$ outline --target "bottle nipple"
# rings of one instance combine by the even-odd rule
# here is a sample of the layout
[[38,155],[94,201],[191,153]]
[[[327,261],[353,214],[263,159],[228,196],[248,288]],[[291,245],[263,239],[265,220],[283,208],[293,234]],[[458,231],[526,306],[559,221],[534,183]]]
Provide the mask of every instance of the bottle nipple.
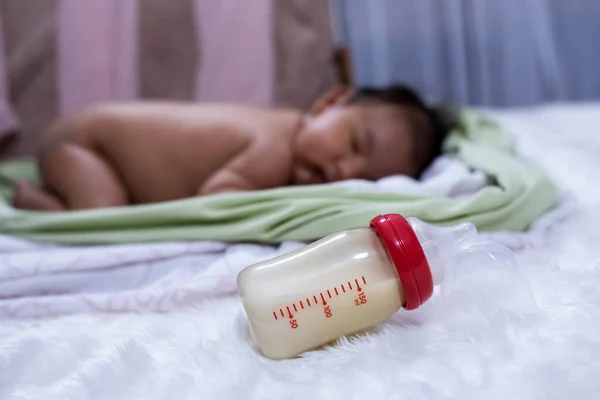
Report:
[[510,308],[521,312],[536,310],[536,301],[525,272],[519,267],[514,254],[509,248],[499,243],[484,238],[479,235],[475,226],[470,223],[463,223],[449,227],[439,227],[427,224],[416,218],[407,218],[421,245],[429,265],[434,285],[439,285],[441,294],[445,301],[454,303],[461,302],[463,307],[471,303],[477,297],[477,306],[498,307],[501,302],[503,308]]
[[477,298],[476,304],[481,305],[485,303],[491,307],[497,306],[498,299],[502,299],[505,307],[535,309],[535,299],[525,274],[518,266],[515,256],[509,248],[499,243],[488,240],[478,234],[476,227],[470,223],[463,223],[448,227],[441,227],[428,224],[414,217],[405,218],[397,214],[385,214],[371,220],[371,226],[377,230],[393,260],[404,289],[407,310],[416,309],[433,295],[433,287],[439,285],[442,297],[447,301],[456,302],[459,297],[468,303]]
[[417,237],[423,249],[431,270],[434,285],[439,285],[444,279],[447,273],[447,269],[457,264],[459,256],[468,251],[476,242],[480,242],[476,227],[471,223],[463,223],[449,227],[438,227],[425,223],[417,218],[407,218]]

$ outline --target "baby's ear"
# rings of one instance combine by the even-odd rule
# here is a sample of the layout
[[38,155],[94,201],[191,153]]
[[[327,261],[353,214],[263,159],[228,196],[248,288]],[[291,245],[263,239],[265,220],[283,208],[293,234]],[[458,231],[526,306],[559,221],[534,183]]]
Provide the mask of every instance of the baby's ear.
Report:
[[347,85],[340,85],[331,89],[318,98],[313,104],[310,111],[313,114],[317,115],[321,113],[328,108],[332,106],[341,105],[348,103],[354,95],[355,91],[354,87]]

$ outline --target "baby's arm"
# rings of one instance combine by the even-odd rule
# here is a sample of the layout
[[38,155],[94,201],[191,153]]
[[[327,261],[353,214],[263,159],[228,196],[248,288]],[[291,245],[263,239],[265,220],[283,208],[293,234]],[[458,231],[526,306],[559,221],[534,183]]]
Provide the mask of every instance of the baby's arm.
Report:
[[265,140],[258,139],[245,150],[222,168],[213,173],[204,183],[196,195],[206,195],[231,192],[267,189],[283,186],[289,183],[291,158],[283,137],[280,141],[271,139]]
[[202,186],[197,193],[198,196],[207,195],[242,191],[249,191],[259,189],[245,177],[230,167],[226,167],[215,172]]
[[252,169],[253,165],[256,161],[254,155],[257,145],[256,143],[251,143],[249,146],[222,167],[210,175],[206,181],[202,184],[197,193],[199,196],[216,194],[243,191],[256,190],[260,188],[255,179],[253,179]]

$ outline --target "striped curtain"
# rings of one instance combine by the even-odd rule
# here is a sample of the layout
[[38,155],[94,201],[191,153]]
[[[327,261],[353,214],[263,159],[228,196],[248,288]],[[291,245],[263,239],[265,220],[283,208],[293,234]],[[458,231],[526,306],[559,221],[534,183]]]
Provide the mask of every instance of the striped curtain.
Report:
[[[55,55],[56,72],[52,66],[50,73],[55,73],[54,82],[40,90],[41,97],[54,99],[51,105],[56,115],[70,114],[95,103],[109,101],[126,101],[141,98],[161,98],[207,101],[237,101],[260,105],[272,105],[275,101],[275,78],[274,3],[270,0],[173,0],[163,3],[140,0],[58,0],[44,4],[25,1],[0,3],[0,151],[5,136],[18,130],[19,126],[14,107],[9,98],[9,75],[23,75],[22,81],[26,87],[32,80],[32,74],[21,73],[28,67],[48,61],[38,56],[42,48]],[[7,66],[7,29],[1,25],[11,23],[14,41],[15,25],[23,38],[18,61]],[[49,121],[46,114],[43,121],[37,123],[38,113],[33,114],[22,124],[36,127],[35,131],[42,131]],[[30,26],[28,17],[43,8],[47,26]],[[169,45],[177,48],[179,58],[173,56],[176,52],[164,48],[165,40],[160,41],[167,35],[173,41]],[[185,65],[173,67],[181,58],[182,51],[187,65],[192,65],[189,75]],[[37,140],[32,136],[26,146],[29,153],[33,151]],[[188,27],[179,29],[164,25],[166,21]],[[165,76],[156,71],[167,69],[173,75]],[[142,64],[144,57],[149,55],[152,62]],[[146,85],[150,78],[155,77],[151,88]],[[15,22],[14,15],[18,16],[24,21]],[[157,87],[163,93],[157,96]],[[188,11],[185,16],[178,10]],[[155,15],[162,10],[161,18]],[[169,85],[178,87],[171,90]]]
[[5,60],[5,54],[3,33],[4,29],[2,25],[2,21],[0,19],[0,142],[7,138],[7,136],[12,134],[18,125],[18,122],[14,111],[8,100],[8,79],[6,71],[7,71]]
[[[70,113],[95,102],[110,100],[130,100],[138,97],[138,24],[139,0],[59,0],[58,43],[60,68],[59,79],[62,114]],[[272,67],[274,65],[271,38],[270,14],[272,9],[270,0],[253,0],[251,4],[245,0],[194,0],[197,42],[202,52],[202,60],[197,70],[195,96],[196,100],[234,100],[266,105],[273,101]],[[234,46],[224,46],[224,43],[238,43]]]
[[61,0],[58,9],[58,55],[59,65],[58,82],[61,114],[67,114],[93,103],[111,100],[131,100],[137,97],[138,92],[137,65],[137,26],[138,0]]

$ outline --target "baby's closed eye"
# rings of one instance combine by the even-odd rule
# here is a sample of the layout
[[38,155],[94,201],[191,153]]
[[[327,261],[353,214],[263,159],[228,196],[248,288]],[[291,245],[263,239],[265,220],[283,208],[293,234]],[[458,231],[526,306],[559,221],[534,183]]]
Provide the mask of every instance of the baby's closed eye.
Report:
[[361,133],[362,132],[357,131],[353,132],[351,139],[351,149],[354,154],[368,154],[372,151],[374,143],[374,134],[372,130],[368,129]]

